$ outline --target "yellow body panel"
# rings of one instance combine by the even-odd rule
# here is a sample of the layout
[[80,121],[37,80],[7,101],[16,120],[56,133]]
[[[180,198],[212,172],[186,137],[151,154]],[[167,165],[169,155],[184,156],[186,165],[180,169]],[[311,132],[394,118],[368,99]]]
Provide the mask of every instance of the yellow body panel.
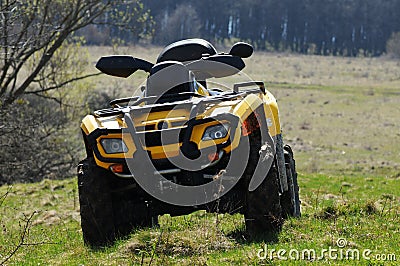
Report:
[[174,110],[166,111],[154,112],[138,115],[134,117],[133,118],[134,122],[136,126],[144,126],[153,124],[155,125],[160,121],[162,120],[170,123],[180,121],[186,121],[189,119],[189,115],[190,109],[189,111],[182,109],[172,109]]
[[273,95],[268,91],[266,91],[266,95],[263,95],[263,99],[265,103],[264,107],[264,111],[266,115],[268,124],[269,132],[272,137],[281,134],[281,129],[279,117],[279,112],[277,102]]
[[276,100],[272,95],[272,94],[267,91],[265,95],[261,94],[261,93],[257,95],[253,94],[248,95],[242,102],[235,107],[233,113],[240,117],[242,122],[254,111],[260,106],[263,106],[267,121],[268,125],[269,132],[272,137],[277,135],[281,133],[280,128],[278,108]]
[[108,169],[114,164],[116,163],[110,163],[101,161],[95,156],[94,156],[96,163],[98,166],[103,168]]
[[89,115],[85,117],[84,118],[82,121],[81,127],[85,134],[88,135],[95,130],[100,127],[100,124],[96,121],[98,121],[93,115]]
[[[223,101],[218,104],[207,109],[204,113],[198,114],[198,119],[225,113],[230,113],[239,117],[240,124],[236,128],[235,137],[230,145],[222,149],[227,153],[238,147],[242,133],[242,129],[241,125],[251,113],[255,111],[258,107],[263,107],[266,116],[269,132],[272,137],[281,133],[280,127],[278,107],[276,100],[270,92],[266,91],[267,94],[259,93],[250,94],[243,98],[234,99],[230,101]],[[167,122],[168,127],[182,127],[185,122],[189,119],[190,110],[176,108],[176,109],[168,111],[162,111],[135,115],[133,119],[136,127],[145,127],[152,126],[156,131],[159,121]],[[126,126],[122,118],[117,116],[97,118],[89,114],[83,119],[81,127],[84,133],[88,135],[98,129],[120,129]],[[115,134],[101,135],[97,140],[97,148],[101,156],[105,158],[116,159],[124,159],[126,155],[131,158],[136,150],[135,144],[129,134],[124,134],[123,139],[128,149],[128,153],[106,154],[100,143],[101,139],[106,138],[121,138],[123,134]],[[196,125],[189,140],[198,144],[199,149],[203,149],[209,147],[226,142],[229,138],[231,128],[227,137],[221,139],[202,141],[202,137],[206,128],[219,123],[215,121],[204,124]],[[163,146],[151,147],[142,147],[150,152],[153,159],[161,159],[174,157],[179,155],[181,143],[177,143]],[[98,166],[109,169],[108,168],[115,163],[101,162],[99,158],[95,158]],[[219,121],[223,123],[228,121]],[[180,126],[175,126],[180,123]]]

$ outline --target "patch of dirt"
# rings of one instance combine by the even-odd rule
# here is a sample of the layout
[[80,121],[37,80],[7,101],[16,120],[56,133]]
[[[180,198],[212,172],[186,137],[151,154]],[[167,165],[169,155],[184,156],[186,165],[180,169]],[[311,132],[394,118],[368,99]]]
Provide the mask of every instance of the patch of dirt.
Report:
[[323,194],[323,199],[326,200],[336,199],[341,198],[339,196],[332,194],[325,194],[324,196]]
[[59,214],[54,210],[49,210],[51,211],[46,211],[41,214],[32,224],[32,225],[36,225],[43,224],[48,226],[60,223],[61,219],[62,220]]

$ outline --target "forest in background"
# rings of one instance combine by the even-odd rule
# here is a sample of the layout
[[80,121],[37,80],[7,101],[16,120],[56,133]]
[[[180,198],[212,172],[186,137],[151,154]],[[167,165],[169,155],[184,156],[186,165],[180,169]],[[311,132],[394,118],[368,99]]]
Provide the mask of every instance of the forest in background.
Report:
[[86,34],[89,44],[106,44],[109,40],[110,35],[121,39],[129,43],[135,43],[144,38],[154,44],[164,45],[180,39],[198,37],[206,39],[218,44],[223,44],[230,41],[240,40],[250,42],[259,50],[276,51],[288,51],[305,54],[353,56],[378,56],[386,52],[388,41],[393,34],[400,31],[400,0],[250,0],[234,1],[212,0],[195,1],[191,0],[147,0],[142,2],[144,10],[149,11],[146,26],[141,28],[141,32],[133,35],[128,32],[100,26],[92,26],[91,31],[92,38]]

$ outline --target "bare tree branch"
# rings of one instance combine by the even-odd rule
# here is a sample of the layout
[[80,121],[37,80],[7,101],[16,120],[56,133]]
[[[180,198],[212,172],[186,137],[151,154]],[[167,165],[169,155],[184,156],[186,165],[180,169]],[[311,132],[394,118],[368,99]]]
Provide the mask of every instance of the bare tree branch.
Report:
[[0,197],[0,208],[4,202],[11,191],[12,187],[13,186],[9,186],[5,194]]
[[23,227],[22,227],[18,243],[14,248],[0,263],[0,265],[3,265],[13,257],[21,247],[26,246],[30,246],[49,245],[53,245],[58,244],[60,243],[49,242],[45,241],[32,243],[28,243],[26,242],[30,232],[31,227],[32,229],[32,224],[34,216],[39,213],[37,211],[33,211],[29,216],[23,215],[25,216],[24,223]]
[[103,74],[101,73],[92,73],[94,74],[90,74],[78,77],[73,78],[63,82],[54,86],[47,87],[39,90],[29,91],[25,92],[25,94],[36,94],[46,92],[53,90],[58,89],[67,85],[74,82],[96,76],[101,75]]
[[26,219],[25,223],[21,232],[20,238],[19,242],[15,247],[0,263],[0,265],[4,265],[4,263],[11,259],[21,247],[25,244],[25,240],[29,230],[31,226],[33,217],[38,213],[35,211]]
[[[50,61],[56,52],[71,35],[75,31],[93,23],[99,17],[105,13],[108,9],[121,3],[123,1],[104,1],[100,0],[80,1],[63,0],[59,1],[41,0],[35,2],[21,1],[1,1],[0,6],[0,58],[3,63],[0,67],[2,73],[0,73],[0,97],[2,106],[8,106],[23,94]],[[22,80],[20,73],[28,61],[40,54],[39,59],[30,73]],[[58,86],[51,86],[53,90],[61,87]],[[70,82],[61,82],[60,84],[67,84]],[[61,12],[54,12],[56,10]]]

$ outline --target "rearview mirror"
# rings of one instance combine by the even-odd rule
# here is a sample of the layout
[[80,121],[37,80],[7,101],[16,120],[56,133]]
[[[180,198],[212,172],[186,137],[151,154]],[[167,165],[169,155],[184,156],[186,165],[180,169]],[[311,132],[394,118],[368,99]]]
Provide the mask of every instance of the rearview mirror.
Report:
[[243,42],[238,42],[233,45],[229,53],[230,55],[237,56],[242,58],[246,58],[250,57],[253,53],[254,49],[253,48],[250,44]]
[[215,78],[220,78],[230,76],[235,74],[241,71],[245,66],[245,65],[241,57],[223,54],[217,54],[194,61],[186,65],[188,69],[195,73],[196,77],[200,80],[206,79],[214,77]]

